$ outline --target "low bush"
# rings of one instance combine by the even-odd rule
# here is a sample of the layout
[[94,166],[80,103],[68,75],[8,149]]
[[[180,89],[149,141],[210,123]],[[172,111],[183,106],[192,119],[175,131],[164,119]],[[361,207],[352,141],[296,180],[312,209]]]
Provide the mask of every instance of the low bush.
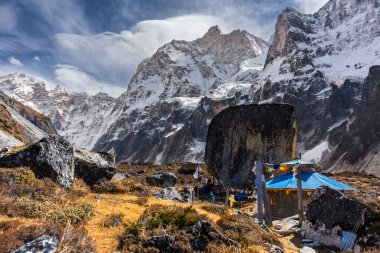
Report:
[[94,193],[105,193],[116,194],[135,193],[141,195],[146,195],[148,191],[147,192],[147,188],[132,179],[128,178],[121,180],[116,180],[106,181],[99,184],[95,184],[92,189]]
[[191,207],[184,208],[172,207],[153,206],[153,207],[147,209],[142,217],[148,217],[148,220],[145,225],[147,229],[152,229],[161,227],[166,228],[170,226],[174,226],[178,228],[183,228],[188,227],[194,225],[199,221],[207,219],[204,215],[198,214],[196,210]]
[[0,168],[0,194],[1,198],[0,205],[0,213],[12,217],[38,218],[45,221],[58,222],[68,222],[72,224],[76,224],[87,221],[93,213],[93,205],[80,202],[77,201],[80,191],[83,191],[83,186],[79,187],[75,190],[69,190],[62,187],[48,178],[40,179],[35,179],[33,172],[26,168],[6,169]]
[[260,227],[260,225],[256,223],[246,215],[235,215],[223,214],[216,224],[225,235],[234,240],[238,242],[244,247],[251,245],[260,245],[264,247],[268,247],[268,244],[273,244],[281,246],[281,244],[276,235]]
[[24,185],[28,184],[32,184],[36,182],[36,178],[34,173],[28,168],[20,167],[18,168],[9,168],[11,169],[5,168],[1,168],[0,171],[0,184],[7,185],[17,185],[21,184]]

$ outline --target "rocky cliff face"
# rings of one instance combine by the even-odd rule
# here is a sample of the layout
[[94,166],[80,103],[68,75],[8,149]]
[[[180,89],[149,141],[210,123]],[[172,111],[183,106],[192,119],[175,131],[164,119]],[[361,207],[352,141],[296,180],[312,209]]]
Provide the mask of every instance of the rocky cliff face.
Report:
[[127,92],[118,99],[118,106],[124,105],[124,110],[122,114],[109,128],[96,144],[94,149],[101,149],[115,152],[117,160],[124,160],[136,162],[170,163],[188,161],[199,161],[203,160],[207,128],[213,116],[230,105],[249,103],[249,97],[241,95],[248,92],[263,66],[267,43],[261,39],[244,31],[237,30],[227,34],[222,34],[218,27],[213,27],[201,38],[192,42],[180,41],[173,41],[160,48],[152,57],[145,60],[141,63],[132,79]]
[[[363,81],[372,65],[380,62],[380,53],[378,45],[380,40],[379,25],[379,1],[360,1],[348,0],[336,1],[332,0],[312,16],[300,13],[293,9],[288,8],[279,15],[273,40],[268,51],[265,68],[260,76],[261,86],[252,92],[255,102],[285,102],[295,106],[299,133],[299,149],[303,154],[303,158],[322,163],[334,146],[338,145],[337,137],[342,126],[349,118],[354,108],[359,103]],[[342,150],[349,147],[342,146]]]
[[210,124],[208,131],[205,156],[205,161],[208,166],[209,173],[222,180],[224,186],[241,188],[246,186],[248,182],[253,180],[253,174],[252,169],[256,160],[260,160],[275,163],[279,163],[294,158],[296,154],[296,126],[294,108],[286,104],[267,104],[263,105],[244,105],[231,107],[222,111],[213,118]]
[[9,148],[16,146],[21,146],[25,144],[29,144],[37,141],[49,134],[57,134],[49,118],[34,110],[9,97],[0,91],[0,149]]
[[334,171],[351,170],[371,173],[373,174],[380,175],[380,156],[379,158],[380,145],[380,65],[370,67],[368,76],[363,84],[361,100],[347,122],[340,127],[339,139],[334,140],[337,144],[331,155],[328,159],[329,169]]

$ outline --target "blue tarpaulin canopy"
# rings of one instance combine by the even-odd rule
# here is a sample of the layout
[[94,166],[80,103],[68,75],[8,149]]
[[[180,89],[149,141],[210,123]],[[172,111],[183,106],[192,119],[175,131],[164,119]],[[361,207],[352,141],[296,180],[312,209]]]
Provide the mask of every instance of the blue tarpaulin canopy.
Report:
[[[316,189],[321,186],[327,186],[334,189],[339,190],[354,190],[354,188],[316,172],[310,172],[302,171],[301,174],[302,189],[307,190],[312,190]],[[267,181],[266,185],[267,189],[297,189],[297,180],[298,176],[293,176],[293,172],[289,172],[282,175]]]

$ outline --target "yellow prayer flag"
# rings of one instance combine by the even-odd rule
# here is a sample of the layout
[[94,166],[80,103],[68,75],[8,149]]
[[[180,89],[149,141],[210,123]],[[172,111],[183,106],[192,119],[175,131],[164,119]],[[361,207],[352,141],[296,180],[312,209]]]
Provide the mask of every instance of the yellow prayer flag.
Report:
[[280,166],[280,170],[283,171],[289,170],[288,169],[288,168],[286,164],[281,164]]

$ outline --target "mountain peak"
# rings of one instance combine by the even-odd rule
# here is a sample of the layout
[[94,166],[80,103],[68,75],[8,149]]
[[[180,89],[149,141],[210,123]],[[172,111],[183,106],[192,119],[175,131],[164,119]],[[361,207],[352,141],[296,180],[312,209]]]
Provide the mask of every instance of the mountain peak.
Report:
[[221,30],[218,25],[217,25],[210,27],[206,34],[203,36],[217,36],[221,34]]

